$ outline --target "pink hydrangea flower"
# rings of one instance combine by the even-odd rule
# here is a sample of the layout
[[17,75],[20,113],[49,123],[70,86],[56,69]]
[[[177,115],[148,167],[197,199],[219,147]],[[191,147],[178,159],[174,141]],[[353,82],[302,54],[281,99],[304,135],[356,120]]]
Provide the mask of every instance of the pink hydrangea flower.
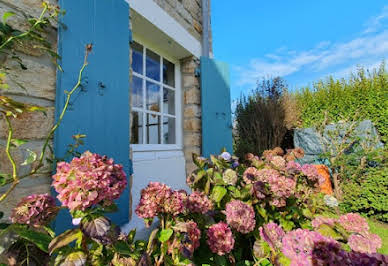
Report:
[[187,201],[188,197],[186,191],[182,190],[180,191],[175,191],[170,195],[172,196],[168,197],[164,203],[164,211],[171,214],[175,216],[184,213],[186,209]]
[[286,170],[288,173],[292,175],[299,174],[302,168],[300,164],[294,161],[289,161],[286,166]]
[[285,234],[285,233],[281,227],[275,223],[273,222],[269,222],[271,223],[266,224],[259,228],[260,234],[261,239],[262,239],[267,242],[270,247],[274,249],[281,249],[282,244],[282,240]]
[[277,207],[284,207],[286,204],[286,199],[293,195],[295,191],[296,183],[293,179],[282,176],[278,175],[280,176],[270,176],[270,177],[268,181],[270,188],[273,194],[274,198],[271,202],[271,204]]
[[348,239],[348,243],[351,249],[354,251],[358,252],[375,253],[377,252],[377,249],[381,248],[382,244],[382,240],[381,239],[378,235],[370,233],[363,233],[362,235],[358,234],[352,234]]
[[237,231],[241,233],[246,234],[254,230],[256,223],[255,217],[255,213],[253,207],[239,200],[234,200],[226,204],[225,212],[227,223],[233,228],[237,230]]
[[298,229],[289,232],[282,238],[282,251],[284,255],[291,259],[291,265],[300,265],[301,262],[306,263],[305,265],[312,265],[313,252],[315,248],[318,243],[330,243],[334,244],[338,242],[330,238],[323,236],[317,232],[311,231],[304,229]]
[[213,205],[212,201],[202,192],[196,191],[189,196],[187,204],[187,207],[191,212],[204,214],[213,209]]
[[34,194],[23,198],[12,211],[11,216],[11,222],[21,224],[26,224],[34,227],[38,227],[46,225],[52,221],[52,220],[57,214],[59,210],[55,203],[55,199],[51,196],[47,194]]
[[164,211],[164,204],[167,198],[168,200],[173,193],[171,188],[164,184],[157,182],[150,182],[146,188],[141,191],[141,196],[140,201],[135,211],[138,216],[144,219],[154,218],[156,216],[160,213]]
[[280,176],[280,174],[277,170],[269,168],[265,168],[257,171],[256,177],[256,181],[259,181],[268,182],[270,178],[275,179]]
[[231,230],[226,223],[220,222],[211,226],[210,226],[207,232],[207,242],[212,252],[222,256],[229,253],[233,250],[235,241]]
[[338,220],[339,224],[344,227],[347,231],[355,233],[363,233],[368,231],[369,230],[369,226],[366,219],[355,213],[347,213],[349,214],[342,215]]
[[319,173],[314,165],[308,164],[306,164],[301,167],[301,171],[310,181],[314,182],[318,185],[322,184],[325,182],[325,178],[321,175]]
[[312,226],[316,229],[317,229],[323,224],[329,225],[330,226],[334,226],[337,220],[333,218],[329,218],[320,216],[315,218],[312,221]]
[[118,199],[126,187],[127,183],[126,174],[124,173],[122,165],[115,164],[113,159],[109,159],[105,156],[101,156],[97,154],[93,154],[89,152],[85,152],[80,158],[75,158],[69,163],[63,162],[57,163],[57,172],[53,177],[52,185],[58,194],[57,198],[61,201],[62,205],[68,207],[71,211],[78,210],[83,210],[97,204],[110,205],[116,199]]
[[276,168],[278,169],[282,169],[286,167],[286,162],[284,158],[280,156],[273,156],[271,159],[270,163]]
[[257,182],[258,170],[254,167],[250,167],[246,169],[243,174],[243,179],[246,184],[250,184],[255,182],[256,180]]

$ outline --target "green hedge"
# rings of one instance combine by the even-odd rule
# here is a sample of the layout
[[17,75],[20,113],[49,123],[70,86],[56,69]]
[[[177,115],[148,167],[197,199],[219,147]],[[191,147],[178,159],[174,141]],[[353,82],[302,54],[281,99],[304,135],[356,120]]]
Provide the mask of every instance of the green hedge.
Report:
[[368,119],[372,120],[379,132],[385,144],[388,139],[388,73],[385,67],[385,62],[382,62],[380,68],[372,72],[368,72],[363,69],[359,69],[357,73],[352,75],[350,79],[346,79],[337,80],[331,77],[324,81],[320,81],[314,84],[312,88],[305,88],[295,94],[300,111],[300,116],[303,127],[309,127],[318,125],[325,121],[325,113],[327,113],[329,122],[337,122],[344,119],[352,121],[355,117],[360,120]]
[[370,170],[365,177],[365,181],[360,183],[352,182],[344,186],[344,200],[340,207],[346,212],[357,212],[362,213],[368,216],[384,222],[388,222],[388,166],[382,168]]

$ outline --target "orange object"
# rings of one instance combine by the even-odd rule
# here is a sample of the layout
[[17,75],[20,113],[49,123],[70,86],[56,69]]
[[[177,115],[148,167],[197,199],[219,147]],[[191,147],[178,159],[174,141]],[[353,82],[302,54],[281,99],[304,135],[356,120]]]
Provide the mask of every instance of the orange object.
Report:
[[325,194],[330,195],[334,194],[333,193],[333,189],[331,184],[330,173],[328,167],[324,165],[315,165],[316,168],[319,174],[325,178],[325,182],[320,185],[320,191]]

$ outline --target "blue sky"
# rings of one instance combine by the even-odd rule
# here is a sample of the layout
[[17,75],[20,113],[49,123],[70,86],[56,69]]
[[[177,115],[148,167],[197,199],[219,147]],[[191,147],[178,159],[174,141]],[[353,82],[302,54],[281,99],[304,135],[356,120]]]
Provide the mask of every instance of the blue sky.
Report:
[[255,87],[256,82],[259,78],[280,75],[286,79],[291,89],[295,89],[332,74],[337,77],[345,77],[359,66],[370,68],[377,67],[384,58],[388,60],[388,1],[384,0],[288,0],[268,1],[250,0],[236,1],[212,0],[213,47],[215,58],[229,63],[231,68],[232,99],[236,99],[242,92],[246,93]]

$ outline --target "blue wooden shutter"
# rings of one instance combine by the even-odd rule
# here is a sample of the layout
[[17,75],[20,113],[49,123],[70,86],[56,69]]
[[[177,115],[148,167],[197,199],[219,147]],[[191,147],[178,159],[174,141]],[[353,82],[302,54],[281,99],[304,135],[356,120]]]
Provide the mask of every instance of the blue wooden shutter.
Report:
[[211,154],[219,154],[222,148],[226,148],[228,152],[233,153],[232,136],[231,107],[230,84],[230,77],[229,68],[227,64],[205,57],[201,57],[200,65],[201,63],[201,94],[202,116],[202,154],[207,157]]
[[[83,134],[87,135],[82,151],[86,150],[113,158],[116,163],[123,164],[129,178],[131,166],[129,155],[129,111],[129,43],[131,35],[129,29],[129,5],[123,0],[60,0],[60,7],[67,12],[59,25],[58,51],[62,59],[60,63],[64,72],[58,72],[56,100],[56,118],[63,107],[66,95],[65,90],[69,91],[76,83],[79,71],[83,63],[86,44],[93,44],[93,49],[89,56],[88,64],[82,82],[82,87],[72,98],[70,108],[55,136],[55,155],[63,158],[68,144],[72,143],[72,134]],[[121,225],[129,221],[129,187],[126,190],[118,201],[119,211],[111,216],[114,223]],[[56,231],[61,232],[71,227],[71,220],[68,212],[62,211],[56,221]]]

